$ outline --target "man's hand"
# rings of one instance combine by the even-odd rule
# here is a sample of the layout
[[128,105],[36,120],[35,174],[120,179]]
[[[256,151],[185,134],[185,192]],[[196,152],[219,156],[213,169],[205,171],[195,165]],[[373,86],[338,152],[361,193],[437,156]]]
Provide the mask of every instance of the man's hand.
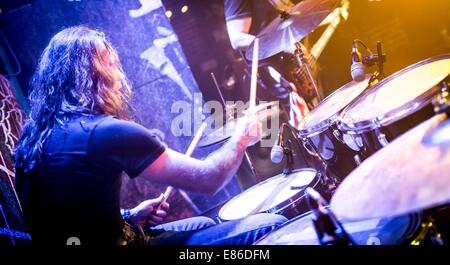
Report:
[[[167,215],[167,211],[169,210],[169,204],[166,202],[160,203],[163,201],[163,195],[161,194],[158,198],[152,199],[147,200],[140,203],[139,205],[129,211],[131,212],[130,222],[134,225],[138,225],[143,226],[148,225],[153,226],[162,223],[164,219]],[[161,203],[161,205],[159,210],[156,209]]]
[[262,129],[261,118],[260,113],[253,113],[248,109],[243,117],[237,119],[237,123],[235,128],[235,132],[234,136],[244,141],[247,146],[251,146],[255,144],[261,140],[262,134]]

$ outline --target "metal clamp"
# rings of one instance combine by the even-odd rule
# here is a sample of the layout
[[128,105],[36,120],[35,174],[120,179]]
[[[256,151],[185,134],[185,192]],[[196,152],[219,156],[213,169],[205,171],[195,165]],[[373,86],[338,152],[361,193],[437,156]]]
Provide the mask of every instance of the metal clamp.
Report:
[[346,143],[345,142],[343,138],[343,133],[337,129],[333,129],[332,134],[333,132],[333,135],[336,139],[342,143]]
[[389,141],[387,139],[385,134],[380,132],[379,130],[376,130],[376,135],[379,142],[382,146],[383,147],[387,146],[389,143]]
[[308,142],[310,140],[306,139],[302,139],[302,142],[304,147],[308,153],[314,156],[318,155],[318,154],[314,149],[312,145]]
[[450,92],[449,92],[447,80],[444,80],[441,87],[439,92],[436,96],[432,101],[435,113],[438,114],[449,111],[450,107]]

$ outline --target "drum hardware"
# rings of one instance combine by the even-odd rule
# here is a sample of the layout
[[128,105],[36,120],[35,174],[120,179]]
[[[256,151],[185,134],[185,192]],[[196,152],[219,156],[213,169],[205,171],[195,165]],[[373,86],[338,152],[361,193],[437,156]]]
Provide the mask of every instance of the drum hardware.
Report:
[[449,113],[450,109],[450,94],[448,86],[448,84],[450,81],[450,75],[442,82],[440,91],[432,103],[434,107],[434,111],[438,114],[444,112]]
[[382,147],[388,146],[389,142],[387,139],[385,134],[381,132],[377,129],[376,131],[375,129],[375,135],[376,135],[378,140]]
[[[287,153],[292,156],[287,160],[288,163],[287,168],[291,167],[291,172],[293,168],[293,159],[294,155],[293,148],[293,142],[295,142],[297,156],[302,156],[304,161],[306,161],[308,167],[313,167],[308,163],[310,163],[306,158],[303,152],[304,148],[303,143],[299,138],[297,129],[288,123],[282,123],[279,130],[279,134],[278,139],[276,143],[272,149],[272,153],[277,152],[276,146],[278,145],[282,148],[284,156]],[[289,139],[284,141],[284,132],[287,127],[289,134],[293,140]],[[271,153],[272,162],[277,163],[278,161],[281,162],[281,159],[278,159],[278,155],[273,155],[276,157],[272,157]],[[287,148],[284,142],[288,143],[288,147]],[[307,151],[311,154],[309,151],[307,148]]]
[[321,180],[322,176],[313,168],[294,169],[290,174],[280,174],[265,180],[249,188],[232,199],[221,208],[218,214],[218,219],[223,222],[242,218],[255,213],[271,213],[280,214],[288,218],[293,218],[309,210],[305,201],[306,197],[305,190],[306,187],[312,187],[323,192],[323,188]]
[[328,204],[322,196],[316,191],[312,188],[307,187],[306,191],[307,195],[307,201],[310,208],[313,214],[312,222],[318,237],[319,241],[321,245],[348,245],[350,244],[355,245],[354,241],[346,231],[343,226],[335,216],[331,209],[327,206]]
[[[298,137],[298,132],[295,127],[288,123],[283,123],[280,127],[279,131],[279,135],[276,143],[272,149],[271,156],[272,162],[282,161],[282,159],[278,153],[280,148],[284,156],[286,156],[286,164],[283,170],[284,175],[289,175],[294,169],[294,150],[293,146],[296,146],[295,150],[297,156],[301,156],[306,163],[309,168],[314,168],[311,163],[305,156],[303,146],[304,148],[304,143]],[[323,168],[322,170],[318,170],[317,174],[320,176],[322,186],[327,187],[326,192],[330,194],[337,184],[337,181],[326,174],[326,164],[322,161],[321,165]],[[293,140],[290,139],[284,140],[284,133],[286,127]],[[306,148],[306,151],[312,156],[316,155]],[[315,157],[316,161],[321,161],[320,158],[316,158]]]
[[[317,28],[332,12],[339,5],[339,1],[335,0],[305,0],[285,11],[287,13],[283,16],[279,16],[272,21],[257,34],[256,38],[259,39],[259,60],[265,59],[288,49],[293,45],[300,41]],[[245,54],[246,59],[251,60],[253,55],[254,43],[252,43]],[[308,14],[304,16],[295,14]]]
[[345,142],[342,135],[339,130],[335,129],[333,129],[333,134],[337,140],[338,140],[343,143],[345,143]]
[[[317,169],[318,173],[321,177],[321,182],[323,187],[326,187],[325,191],[327,194],[327,198],[329,198],[331,194],[339,183],[339,180],[333,175],[327,173],[327,165],[323,159],[314,152],[312,151],[312,147],[307,145],[309,144],[305,142],[299,138],[299,131],[294,127],[289,124],[288,123],[288,127],[290,131],[292,136],[294,137],[298,152],[304,156],[302,150],[306,150],[315,160],[321,163],[317,166],[323,169]],[[305,159],[308,163],[312,163],[309,161]]]
[[421,223],[420,228],[420,230],[418,234],[410,244],[411,245],[424,245],[422,244],[431,245],[444,245],[441,234],[439,233],[437,228],[435,224],[435,221],[430,215],[427,220]]
[[450,53],[424,60],[403,69],[382,80],[373,86],[369,88],[342,111],[337,124],[338,129],[345,134],[361,139],[362,145],[360,150],[356,152],[363,161],[393,140],[426,119],[436,115],[435,109],[440,109],[436,105],[445,107],[445,88],[441,86],[442,81],[449,77],[450,69]]
[[[306,74],[305,78],[302,78],[308,86],[313,88],[315,96],[320,102],[320,97],[316,83],[310,70],[308,61],[303,59],[303,54],[300,48],[300,41],[313,31],[318,28],[323,21],[339,6],[339,1],[335,0],[305,0],[285,11],[273,20],[264,28],[258,33],[255,39],[259,39],[260,47],[259,60],[266,59],[285,51],[291,50],[294,45],[297,50],[294,54],[295,60],[300,67]],[[253,41],[245,54],[245,58],[251,61],[255,44]],[[304,98],[312,96],[307,93],[303,93]],[[298,14],[308,14],[306,15],[296,15]]]
[[353,158],[357,166],[358,165],[359,166],[362,162],[360,157],[357,153]]
[[[398,137],[386,146],[362,162],[341,184],[337,189],[331,201],[331,206],[340,218],[347,220],[361,220],[373,218],[388,218],[422,210],[422,221],[418,222],[415,234],[410,237],[412,241],[405,242],[412,245],[441,245],[449,240],[448,235],[444,238],[441,233],[447,232],[448,220],[438,212],[445,208],[450,200],[450,182],[445,173],[450,166],[450,133],[450,120],[445,112],[434,116]],[[419,163],[410,160],[416,157],[419,159]],[[446,225],[444,226],[437,225],[437,221]]]
[[346,107],[357,99],[359,95],[369,88],[369,82],[371,75],[367,74],[362,82],[351,81],[338,89],[321,101],[319,105],[306,115],[300,124],[298,134],[303,144],[304,148],[324,166],[326,175],[331,178],[336,185],[350,173],[357,165],[352,159],[358,152],[361,145],[357,135],[344,133],[338,128],[337,124],[341,113]]
[[306,186],[304,185],[300,186],[291,186],[290,189],[293,190],[298,190],[306,188]]
[[[261,179],[254,166],[254,165],[251,160],[247,150],[245,150],[244,154],[244,158],[248,165],[253,176],[253,179],[258,183]],[[223,105],[223,106],[227,107],[226,102],[220,89],[220,87],[215,76],[213,72],[211,72],[211,76],[216,88],[218,92]],[[212,144],[218,143],[223,141],[225,139],[219,139],[216,142],[212,141]],[[200,146],[201,147],[209,146],[209,144],[205,145],[205,143],[201,143]],[[227,139],[232,136],[227,136],[226,139]],[[233,111],[233,118],[235,114]]]
[[338,187],[331,200],[331,207],[340,218],[348,220],[360,220],[374,218],[382,218],[402,215],[450,203],[450,179],[446,173],[450,167],[450,137],[448,133],[450,129],[450,119],[444,114],[439,114],[429,119],[398,137],[387,146],[379,150],[364,161],[348,175]]
[[[417,237],[421,222],[421,215],[416,212],[411,214],[398,216],[390,218],[384,218],[368,219],[361,221],[352,222],[346,221],[340,221],[346,232],[356,245],[409,245]],[[313,222],[314,215],[311,211],[290,220],[281,226],[265,235],[254,244],[256,245],[320,245],[319,239],[315,230]],[[332,208],[328,206],[324,208]]]
[[[288,173],[283,173],[283,177],[281,178],[281,182],[277,185],[265,199],[261,202],[251,211],[249,215],[252,215],[258,213],[267,205],[269,205],[274,202],[275,198],[278,194],[279,193],[288,186],[290,185],[289,181],[291,176],[294,176],[289,173],[293,172],[289,170]],[[293,190],[291,185],[290,190]]]
[[[352,58],[351,73],[353,80],[358,81],[364,81],[365,69],[366,66],[370,67],[376,64],[378,66],[378,70],[373,73],[369,81],[369,85],[372,86],[381,81],[385,77],[383,64],[386,60],[386,55],[382,53],[382,46],[380,41],[377,41],[377,53],[375,56],[372,52],[361,40],[355,39],[352,43]],[[358,47],[358,43],[362,45],[369,54],[368,56],[364,56],[359,52]]]
[[283,168],[283,173],[287,175],[291,173],[294,169],[294,159],[293,152],[291,146],[292,146],[292,142],[289,138],[286,142],[286,144],[281,148],[283,148],[283,152],[286,158],[286,164],[284,170]]
[[[235,130],[236,123],[236,119],[229,119],[223,126],[217,129],[209,134],[204,136],[200,141],[198,145],[199,148],[211,147],[217,144],[221,144],[227,141],[233,134]],[[257,115],[260,115],[260,120],[263,122],[274,117],[279,116],[280,112],[279,106],[277,101],[271,102],[260,104],[255,107]],[[241,113],[236,113],[238,117]],[[268,135],[266,133],[263,137]]]
[[344,143],[353,150],[356,151],[360,151],[363,146],[362,138],[357,135],[353,135],[344,133],[342,133],[342,142]]

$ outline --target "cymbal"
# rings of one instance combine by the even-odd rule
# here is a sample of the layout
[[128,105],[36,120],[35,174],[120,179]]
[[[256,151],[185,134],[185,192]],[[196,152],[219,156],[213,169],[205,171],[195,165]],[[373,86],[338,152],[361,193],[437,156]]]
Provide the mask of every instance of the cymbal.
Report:
[[236,121],[234,120],[229,120],[225,125],[209,134],[205,136],[199,141],[198,146],[200,148],[208,147],[212,146],[216,144],[220,144],[226,142],[232,135],[236,126]]
[[331,200],[331,206],[336,215],[345,220],[360,220],[374,218],[392,217],[434,207],[450,202],[450,175],[448,171],[450,167],[450,119],[446,119],[446,114],[441,114],[423,122],[397,138],[388,145],[371,156],[348,175],[337,189]]
[[[199,141],[198,146],[200,148],[208,147],[216,144],[220,144],[226,142],[233,134],[235,130],[236,124],[236,120],[232,119],[226,122],[226,124],[207,135],[206,135]],[[255,107],[255,112],[262,117],[259,118],[263,122],[270,118],[278,117],[280,113],[280,110],[277,102],[267,102],[269,103],[260,104]],[[244,115],[248,110],[243,111]],[[264,111],[271,111],[268,113]]]
[[[272,21],[256,36],[259,40],[259,59],[265,59],[287,49],[305,37],[317,28],[321,23],[338,5],[339,1],[337,0],[305,0],[286,11],[289,14],[287,18],[283,18],[279,16]],[[252,60],[253,54],[253,42],[246,53],[247,60]]]

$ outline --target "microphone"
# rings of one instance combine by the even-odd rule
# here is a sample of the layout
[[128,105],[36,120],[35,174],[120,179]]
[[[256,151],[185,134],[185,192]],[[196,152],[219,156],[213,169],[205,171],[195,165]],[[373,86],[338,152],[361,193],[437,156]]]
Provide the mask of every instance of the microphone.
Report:
[[284,156],[283,139],[283,129],[285,125],[284,122],[280,127],[277,138],[271,150],[270,157],[272,162],[275,163],[280,163],[282,160]]
[[358,51],[355,39],[352,43],[352,49],[351,58],[352,62],[351,67],[351,75],[353,80],[359,82],[363,81],[365,78],[365,66],[363,62],[363,58],[362,54]]
[[355,245],[355,243],[352,239],[347,233],[342,225],[337,219],[334,215],[332,211],[327,207],[327,202],[317,191],[312,188],[308,187],[306,190],[307,197],[307,201],[309,206],[312,211],[313,216],[312,221],[319,241],[321,245],[347,245],[351,244]]

